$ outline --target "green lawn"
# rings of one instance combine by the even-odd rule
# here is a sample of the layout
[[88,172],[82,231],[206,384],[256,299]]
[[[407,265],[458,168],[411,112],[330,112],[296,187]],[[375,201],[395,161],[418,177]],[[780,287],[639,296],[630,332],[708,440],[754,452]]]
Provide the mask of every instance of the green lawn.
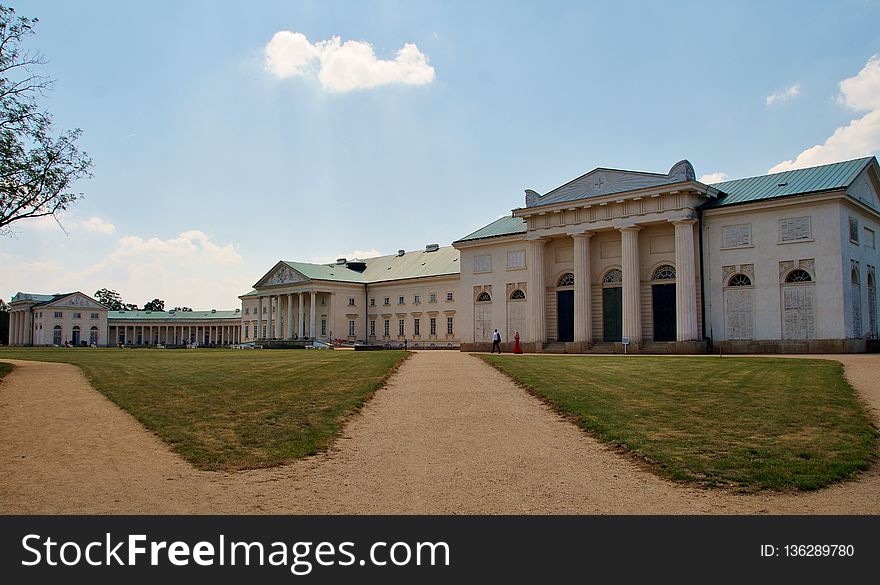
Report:
[[598,439],[628,449],[662,475],[674,480],[694,482],[706,487],[725,487],[740,491],[767,489],[816,489],[853,476],[867,468],[876,455],[876,431],[851,386],[844,379],[842,365],[834,361],[768,358],[668,357],[617,357],[480,355],[482,359],[501,370]]
[[324,450],[336,438],[346,418],[359,409],[384,382],[406,355],[404,351],[382,351],[364,352],[317,350],[203,350],[12,348],[0,350],[0,357],[67,362],[77,365],[83,370],[95,388],[133,415],[146,427],[155,432],[191,463],[202,469],[241,469],[277,465]]
[[11,372],[13,367],[11,364],[5,363],[0,362],[0,381],[6,375],[10,372]]

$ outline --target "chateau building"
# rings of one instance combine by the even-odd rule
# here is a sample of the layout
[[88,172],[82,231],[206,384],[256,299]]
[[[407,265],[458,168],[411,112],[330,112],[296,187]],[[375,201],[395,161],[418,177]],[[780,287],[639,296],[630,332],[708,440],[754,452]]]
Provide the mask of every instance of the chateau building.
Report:
[[198,340],[202,344],[320,339],[393,346],[489,350],[494,329],[498,329],[508,350],[518,333],[525,352],[636,352],[701,353],[713,346],[727,352],[812,352],[865,351],[868,340],[878,338],[876,271],[879,261],[876,237],[880,224],[880,168],[875,157],[712,184],[701,184],[688,160],[675,164],[667,174],[598,168],[544,194],[526,189],[524,206],[445,247],[430,243],[425,249],[366,259],[341,259],[329,265],[280,260],[240,300],[240,310],[187,313],[111,312],[82,293],[49,296],[20,293],[12,299],[11,339],[13,344],[60,345],[57,341],[144,345]]

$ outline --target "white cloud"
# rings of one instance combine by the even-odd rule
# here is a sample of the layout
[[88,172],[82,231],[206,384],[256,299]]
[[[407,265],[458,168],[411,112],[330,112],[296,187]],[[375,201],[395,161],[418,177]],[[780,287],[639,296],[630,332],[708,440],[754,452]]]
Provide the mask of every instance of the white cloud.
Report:
[[313,263],[322,264],[327,264],[335,262],[338,258],[346,258],[347,260],[360,259],[364,259],[381,256],[381,252],[375,249],[365,250],[359,250],[355,249],[347,253],[343,253],[331,256],[326,256],[314,257],[312,260]]
[[12,224],[15,227],[19,227],[26,229],[47,232],[55,231],[62,232],[63,230],[54,216],[50,215],[33,218],[29,218],[21,220]]
[[856,112],[868,112],[861,117],[853,119],[847,124],[836,129],[824,143],[815,145],[803,151],[792,160],[784,160],[767,171],[771,173],[819,165],[871,155],[880,151],[880,55],[873,55],[860,72],[853,77],[841,81],[839,85],[841,92],[837,98],[838,103],[846,106]]
[[766,97],[766,105],[770,106],[776,103],[781,103],[797,96],[800,90],[800,83],[796,83],[782,90],[777,91]]
[[[16,289],[39,293],[50,293],[80,290],[88,295],[103,287],[117,290],[126,301],[140,305],[154,298],[165,299],[167,307],[184,305],[199,309],[234,309],[241,306],[237,296],[248,291],[259,275],[246,273],[243,269],[244,261],[232,243],[216,244],[205,232],[190,230],[168,239],[149,238],[127,235],[121,238],[94,264],[77,264],[84,255],[81,251],[62,260],[9,262],[8,268],[8,280]],[[7,277],[5,265],[4,282]]]
[[113,224],[104,220],[96,216],[94,216],[80,223],[81,227],[87,231],[94,232],[105,235],[110,235],[114,233],[116,229]]
[[372,44],[364,41],[343,41],[338,37],[312,44],[303,33],[288,31],[278,31],[265,47],[266,68],[279,79],[316,74],[322,86],[329,91],[338,93],[361,89],[367,89],[389,84],[423,85],[433,82],[436,70],[428,64],[428,59],[415,44],[407,43],[397,52],[394,60],[377,59]]
[[729,179],[729,175],[725,172],[716,172],[704,174],[699,178],[699,182],[706,184],[716,183],[725,181]]

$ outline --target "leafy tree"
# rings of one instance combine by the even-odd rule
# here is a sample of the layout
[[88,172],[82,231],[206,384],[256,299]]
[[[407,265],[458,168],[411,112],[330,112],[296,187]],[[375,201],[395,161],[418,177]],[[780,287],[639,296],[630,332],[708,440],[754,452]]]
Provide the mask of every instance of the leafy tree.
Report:
[[22,219],[54,216],[67,208],[83,196],[69,189],[79,179],[91,176],[92,160],[75,145],[82,132],[77,129],[55,133],[51,115],[39,106],[38,100],[52,87],[53,81],[47,77],[36,74],[34,70],[46,62],[39,53],[23,49],[22,44],[27,37],[33,34],[37,20],[18,16],[12,8],[0,5],[0,234],[11,234],[11,224]]
[[123,310],[125,308],[120,294],[114,290],[104,288],[95,292],[94,295],[95,299],[113,311]]
[[143,310],[148,311],[164,311],[164,301],[157,298],[149,302],[144,305]]
[[9,341],[9,316],[10,306],[2,299],[0,299],[0,345],[8,345]]
[[193,312],[193,309],[188,307],[175,307],[174,309],[175,311],[186,312]]
[[138,305],[134,304],[127,303],[123,305],[123,310],[126,310],[135,311],[139,310]]

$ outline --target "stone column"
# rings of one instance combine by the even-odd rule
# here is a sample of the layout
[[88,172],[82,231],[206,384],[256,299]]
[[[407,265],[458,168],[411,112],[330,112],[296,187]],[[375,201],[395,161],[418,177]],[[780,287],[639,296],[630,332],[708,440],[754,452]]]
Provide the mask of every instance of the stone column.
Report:
[[10,346],[17,345],[17,328],[16,330],[17,322],[17,311],[10,311],[9,332],[9,342]]
[[591,290],[590,243],[591,233],[573,234],[574,244],[574,342],[583,344],[581,349],[585,350],[590,346],[592,331],[591,308]]
[[274,336],[274,332],[273,313],[273,296],[271,295],[267,297],[268,306],[267,309],[267,326],[266,337],[270,339]]
[[263,306],[262,301],[263,297],[258,295],[257,320],[257,333],[255,339],[261,338],[262,328],[262,308]]
[[275,338],[282,338],[282,320],[281,295],[276,295],[276,301],[275,330]]
[[286,335],[285,335],[287,339],[292,339],[294,330],[293,327],[293,296],[290,292],[286,295],[287,307],[287,312],[286,316],[287,320],[286,327]]
[[298,335],[300,339],[304,336],[304,326],[303,322],[304,318],[304,293],[300,292],[298,296],[298,316],[297,327]]
[[622,335],[629,338],[630,344],[637,348],[641,343],[640,280],[639,243],[638,232],[642,228],[631,226],[620,229],[622,240],[622,302],[623,306]]
[[310,314],[309,333],[309,337],[313,339],[316,337],[316,292],[312,291],[310,294]]
[[545,247],[545,239],[531,240],[529,251],[528,305],[530,329],[529,334],[534,345],[534,351],[540,352],[543,348],[543,344],[546,338],[545,313],[544,251]]
[[694,248],[694,229],[695,219],[686,219],[673,222],[675,229],[676,295],[676,314],[677,334],[676,338],[678,342],[699,340],[698,331],[696,289],[696,266]]

